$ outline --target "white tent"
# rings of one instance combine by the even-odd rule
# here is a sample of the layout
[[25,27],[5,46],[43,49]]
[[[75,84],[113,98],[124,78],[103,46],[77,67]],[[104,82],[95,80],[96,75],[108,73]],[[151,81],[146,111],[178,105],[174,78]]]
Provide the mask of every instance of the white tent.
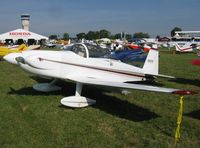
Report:
[[10,31],[6,33],[0,34],[0,41],[5,41],[7,39],[12,39],[13,41],[17,41],[18,39],[22,39],[26,41],[27,43],[28,39],[31,39],[38,40],[38,41],[42,39],[47,40],[48,40],[48,37],[43,36],[32,32],[21,29],[15,29],[17,30]]

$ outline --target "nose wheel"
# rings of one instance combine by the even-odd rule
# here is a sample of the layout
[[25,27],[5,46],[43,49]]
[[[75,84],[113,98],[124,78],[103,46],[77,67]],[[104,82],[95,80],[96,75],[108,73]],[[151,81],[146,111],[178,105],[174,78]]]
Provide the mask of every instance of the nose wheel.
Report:
[[33,89],[37,91],[44,92],[49,92],[61,90],[61,87],[60,87],[54,84],[58,81],[55,79],[51,82],[49,83],[41,83],[33,85]]

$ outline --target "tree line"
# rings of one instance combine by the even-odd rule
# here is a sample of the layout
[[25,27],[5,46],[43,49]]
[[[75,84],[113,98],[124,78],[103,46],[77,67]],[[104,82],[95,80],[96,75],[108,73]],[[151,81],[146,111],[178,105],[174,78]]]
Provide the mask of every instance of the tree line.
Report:
[[[123,32],[122,32],[115,34],[111,34],[111,32],[105,29],[103,29],[99,31],[88,31],[87,33],[83,32],[76,34],[76,38],[79,39],[83,39],[83,38],[87,40],[94,40],[103,38],[118,39],[123,38],[127,39],[136,38],[148,38],[150,37],[148,33],[138,32],[133,34],[133,35]],[[51,35],[50,34],[49,39],[53,39],[58,40],[56,39],[62,39],[66,40],[70,39],[70,37],[68,33],[64,33],[62,37],[60,38],[59,37],[58,35]]]
[[[137,32],[133,34],[129,34],[124,32],[122,32],[115,34],[111,34],[111,32],[105,29],[103,29],[99,31],[88,31],[87,33],[83,32],[76,34],[76,38],[79,39],[83,39],[83,38],[87,40],[94,40],[104,38],[117,39],[124,38],[128,40],[128,39],[135,38],[148,38],[150,37],[148,33],[142,32]],[[61,38],[60,39],[58,35],[51,35],[50,34],[49,39],[53,39],[58,40],[58,39],[69,40],[71,38],[67,32],[66,33],[65,32]],[[173,37],[175,35],[175,31],[179,31],[183,30],[179,27],[174,27],[171,31],[171,36]]]

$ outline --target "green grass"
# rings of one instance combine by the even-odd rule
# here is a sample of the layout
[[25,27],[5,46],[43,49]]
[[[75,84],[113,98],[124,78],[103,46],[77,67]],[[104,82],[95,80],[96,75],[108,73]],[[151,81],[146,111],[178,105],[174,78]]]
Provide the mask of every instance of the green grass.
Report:
[[[133,90],[132,93],[125,96],[117,92],[106,91],[92,86],[84,86],[83,95],[97,100],[97,104],[86,108],[78,109],[73,109],[61,106],[60,99],[66,96],[73,95],[75,90],[75,84],[61,81],[58,84],[63,87],[62,91],[51,93],[41,93],[33,90],[31,86],[39,82],[48,81],[27,73],[18,67],[4,62],[0,62],[0,147],[81,147],[133,147],[173,147],[177,115],[179,108],[179,96],[167,94],[139,91]],[[191,60],[199,58],[194,54],[180,54],[172,55],[171,52],[161,50],[160,56],[160,73],[178,77],[174,80],[168,80],[159,78],[156,83],[160,86],[187,89],[193,90],[199,92],[200,88],[200,67],[191,65]],[[181,127],[181,139],[177,146],[178,148],[187,147],[200,147],[200,94],[192,96],[187,96],[184,98],[183,119]]]

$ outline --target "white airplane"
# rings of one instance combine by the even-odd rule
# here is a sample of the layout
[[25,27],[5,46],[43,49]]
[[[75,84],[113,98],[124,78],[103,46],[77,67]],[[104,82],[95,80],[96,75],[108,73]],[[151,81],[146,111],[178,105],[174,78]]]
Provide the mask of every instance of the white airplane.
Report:
[[107,86],[121,88],[142,90],[169,93],[183,95],[190,94],[194,94],[194,92],[170,88],[165,88],[139,84],[134,84],[131,82],[138,81],[144,81],[148,79],[154,79],[155,76],[165,76],[158,74],[159,53],[158,53],[157,49],[151,49],[144,64],[142,68],[131,65],[120,61],[107,58],[104,58],[105,53],[105,49],[102,50],[94,48],[85,48],[86,44],[80,43],[73,46],[70,50],[62,51],[25,51],[21,53],[12,53],[5,56],[4,57],[5,60],[11,63],[19,65],[23,69],[31,73],[41,76],[55,78],[51,83],[43,83],[34,85],[33,88],[38,91],[47,92],[59,90],[61,89],[60,87],[55,85],[56,79],[70,80],[76,82],[76,91],[74,96],[65,97],[61,100],[61,104],[71,107],[85,107],[89,105],[93,104],[97,101],[81,96],[83,84],[102,86]]
[[186,42],[188,43],[175,43],[175,47],[177,52],[191,52],[199,48],[200,48],[200,45],[192,43]]
[[57,44],[50,42],[45,42],[44,45],[49,48],[53,48],[56,47]]

